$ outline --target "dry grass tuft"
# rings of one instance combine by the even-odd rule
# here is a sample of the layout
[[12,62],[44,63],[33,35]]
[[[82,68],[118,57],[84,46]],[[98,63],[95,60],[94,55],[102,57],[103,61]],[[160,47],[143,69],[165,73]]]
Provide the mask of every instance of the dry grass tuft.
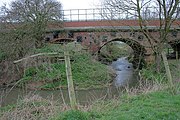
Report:
[[141,94],[145,94],[153,92],[160,90],[162,90],[168,87],[166,86],[168,85],[163,84],[158,82],[145,80],[146,81],[140,81],[138,86],[136,87],[130,88],[126,87],[125,90],[128,94],[128,95],[132,96]]
[[47,100],[37,95],[26,95],[25,98],[19,101],[18,102],[15,108],[12,109],[8,111],[6,111],[0,119],[5,120],[43,120],[47,119],[52,116],[56,114],[58,112],[56,111],[61,111],[61,110],[60,106],[57,106],[53,101]]

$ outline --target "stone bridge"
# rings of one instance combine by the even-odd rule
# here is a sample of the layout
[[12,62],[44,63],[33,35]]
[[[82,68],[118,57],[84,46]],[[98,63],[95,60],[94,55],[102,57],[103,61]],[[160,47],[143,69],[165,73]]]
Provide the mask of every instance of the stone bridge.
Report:
[[[75,39],[75,41],[82,44],[82,45],[87,47],[92,53],[96,53],[100,52],[101,48],[107,44],[108,43],[115,41],[120,41],[125,43],[131,47],[133,49],[134,53],[134,59],[138,59],[138,61],[140,61],[139,56],[143,56],[146,62],[152,62],[154,59],[153,52],[150,45],[148,41],[144,35],[140,30],[137,20],[102,20],[100,21],[74,21],[64,22],[61,26],[61,27],[56,24],[49,24],[48,32],[47,36],[51,39],[53,39],[53,35],[55,37],[63,38],[61,39],[67,38],[71,38]],[[167,38],[169,42],[169,44],[173,49],[173,50],[178,52],[179,55],[180,53],[180,20],[178,20],[173,23],[170,33],[169,33]],[[159,30],[158,32],[159,21],[157,20],[148,20],[146,24],[147,28],[149,29],[149,33],[155,38],[159,38]]]

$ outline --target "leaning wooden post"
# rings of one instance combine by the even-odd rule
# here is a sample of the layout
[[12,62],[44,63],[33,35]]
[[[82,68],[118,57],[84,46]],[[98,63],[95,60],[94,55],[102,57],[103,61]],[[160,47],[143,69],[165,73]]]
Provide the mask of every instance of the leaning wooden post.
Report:
[[64,45],[65,49],[64,50],[65,63],[66,73],[68,85],[68,91],[69,95],[70,103],[72,109],[76,109],[77,107],[77,105],[76,100],[74,87],[73,82],[72,76],[71,67],[70,61],[69,52],[66,48],[66,45]]
[[168,80],[171,90],[173,90],[174,93],[174,86],[171,73],[169,66],[169,65],[166,55],[164,51],[161,52],[163,53],[161,53],[164,64],[167,76]]

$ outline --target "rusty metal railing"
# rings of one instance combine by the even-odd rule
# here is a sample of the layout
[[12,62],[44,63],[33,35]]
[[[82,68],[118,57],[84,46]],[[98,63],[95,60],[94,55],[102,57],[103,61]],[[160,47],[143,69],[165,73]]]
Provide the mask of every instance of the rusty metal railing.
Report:
[[[134,10],[124,11],[113,8],[93,8],[91,9],[75,9],[63,10],[63,20],[66,21],[87,21],[104,20],[126,20],[131,19],[129,20],[137,19],[137,11]],[[146,8],[141,10],[141,15],[143,18],[144,19],[153,19],[151,20],[159,19],[159,15],[158,8],[156,7],[148,7]],[[180,19],[180,15],[178,15],[178,19]],[[177,11],[180,11],[180,8],[178,8]]]

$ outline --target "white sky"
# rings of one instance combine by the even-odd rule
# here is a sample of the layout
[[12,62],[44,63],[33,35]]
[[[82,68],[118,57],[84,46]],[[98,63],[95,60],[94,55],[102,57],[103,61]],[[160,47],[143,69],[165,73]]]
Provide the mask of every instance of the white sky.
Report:
[[64,10],[69,9],[82,9],[95,8],[95,5],[97,5],[98,0],[59,0],[62,4],[63,5],[63,9],[66,9]]
[[[82,9],[95,8],[95,6],[97,6],[99,0],[57,0],[60,1],[62,3],[63,7],[64,10],[71,9]],[[9,2],[13,0],[11,0],[0,0],[0,6],[4,5],[2,4],[4,3],[8,3],[6,4],[11,3]]]

